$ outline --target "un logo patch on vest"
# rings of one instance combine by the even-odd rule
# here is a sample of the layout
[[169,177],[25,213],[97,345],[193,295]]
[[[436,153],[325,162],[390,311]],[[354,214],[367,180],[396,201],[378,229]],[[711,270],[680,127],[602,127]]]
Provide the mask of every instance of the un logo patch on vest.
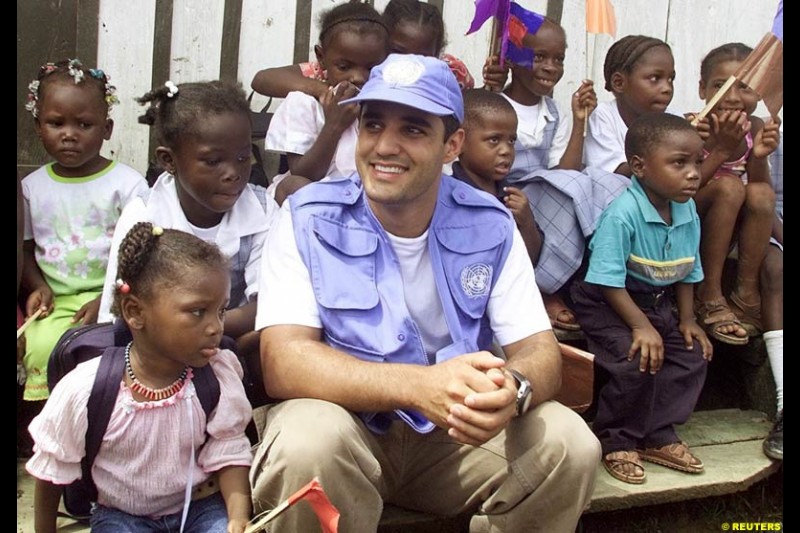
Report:
[[493,269],[492,266],[482,263],[475,264],[467,266],[462,269],[460,278],[462,289],[467,296],[473,298],[483,296],[488,294],[490,289]]

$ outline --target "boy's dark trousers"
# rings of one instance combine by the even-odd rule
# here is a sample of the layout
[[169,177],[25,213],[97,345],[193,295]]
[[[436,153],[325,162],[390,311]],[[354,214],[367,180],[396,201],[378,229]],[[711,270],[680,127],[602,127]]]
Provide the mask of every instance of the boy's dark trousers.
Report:
[[639,370],[640,353],[628,362],[627,354],[632,343],[631,329],[604,300],[599,287],[585,282],[578,282],[573,285],[571,294],[575,311],[587,340],[588,350],[595,354],[595,364],[609,373],[609,380],[600,390],[595,418],[591,426],[602,445],[603,454],[621,450],[629,450],[661,446],[679,441],[673,425],[685,423],[693,411],[704,384],[708,362],[703,358],[700,343],[694,340],[692,350],[686,350],[684,339],[678,328],[678,319],[672,305],[669,288],[654,287],[648,292],[629,292],[663,339],[664,349],[663,367],[654,375]]

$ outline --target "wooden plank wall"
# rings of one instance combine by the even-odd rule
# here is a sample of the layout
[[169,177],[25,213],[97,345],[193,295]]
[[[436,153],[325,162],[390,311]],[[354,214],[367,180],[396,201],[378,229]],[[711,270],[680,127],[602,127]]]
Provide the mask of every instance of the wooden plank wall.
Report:
[[[23,108],[28,85],[42,62],[76,56],[109,72],[122,103],[114,109],[115,128],[111,140],[104,145],[104,153],[145,172],[151,140],[148,128],[136,122],[143,109],[133,99],[168,79],[178,82],[223,78],[239,79],[248,91],[253,75],[260,69],[311,58],[318,31],[317,16],[342,0],[65,0],[55,3],[44,0],[18,0],[18,94],[18,167],[32,168],[48,160],[33,133],[29,115]],[[740,41],[753,46],[771,26],[778,0],[611,0],[617,12],[617,38],[630,34],[645,34],[665,39],[672,47],[676,60],[677,80],[673,106],[679,110],[698,110],[703,106],[697,95],[700,59],[710,49],[725,42]],[[547,14],[561,21],[569,39],[564,79],[555,89],[555,97],[565,103],[583,78],[592,77],[601,101],[611,97],[603,88],[602,63],[613,38],[603,35],[587,37],[585,33],[585,0],[517,0],[528,9]],[[463,36],[475,11],[473,0],[430,0],[442,9],[447,31],[447,51],[463,59],[474,76],[479,77],[488,46],[489,23],[475,35]],[[383,10],[388,0],[371,0],[376,9]],[[261,108],[267,100],[257,95],[252,107]]]

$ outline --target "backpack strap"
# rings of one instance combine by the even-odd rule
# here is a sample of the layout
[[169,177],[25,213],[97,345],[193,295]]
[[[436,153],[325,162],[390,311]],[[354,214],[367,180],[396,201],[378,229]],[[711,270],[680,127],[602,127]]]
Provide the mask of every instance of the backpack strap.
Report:
[[120,318],[116,318],[113,322],[113,333],[114,339],[113,346],[121,346],[123,347],[133,340],[132,335],[124,319]]
[[216,407],[218,403],[220,395],[220,389],[219,382],[210,364],[197,368],[192,367],[193,379],[196,393],[206,415],[207,421],[210,415]]
[[82,478],[90,492],[90,501],[97,501],[97,492],[92,477],[91,469],[99,449],[113,410],[119,390],[119,385],[123,375],[125,366],[124,346],[113,346],[105,349],[102,355],[87,406],[87,416],[88,422],[86,440],[86,453],[81,463],[82,471]]
[[[97,491],[92,478],[91,468],[98,453],[115,405],[120,382],[123,378],[125,369],[125,345],[108,347],[103,352],[87,405],[87,417],[88,421],[85,447],[87,452],[81,462],[82,477],[89,491],[90,501],[97,501]],[[219,382],[210,364],[203,367],[193,369],[193,381],[198,398],[208,419],[218,403],[220,394]],[[118,335],[130,334],[124,321],[118,320],[114,322],[115,341]]]

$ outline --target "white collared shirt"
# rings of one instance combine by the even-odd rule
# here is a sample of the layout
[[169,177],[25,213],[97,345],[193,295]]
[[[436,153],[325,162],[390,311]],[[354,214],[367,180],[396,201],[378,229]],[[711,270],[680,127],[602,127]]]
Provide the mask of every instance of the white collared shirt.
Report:
[[[526,149],[540,147],[544,141],[544,131],[547,124],[556,120],[545,101],[546,97],[541,97],[540,102],[532,106],[520,104],[503,93],[501,93],[513,106],[518,118],[517,138],[520,144]],[[559,115],[557,128],[551,145],[548,150],[548,163],[547,168],[554,168],[558,166],[567,146],[572,127],[572,115],[554,100]]]
[[[147,200],[141,197],[135,198],[124,208],[116,226],[112,242],[99,313],[98,322],[113,320],[110,310],[113,299],[113,289],[117,271],[117,256],[121,241],[135,224],[142,221],[153,223],[162,227],[181,230],[189,233],[196,234],[181,207],[178,199],[174,176],[166,172],[161,174],[147,194]],[[249,302],[258,292],[258,275],[261,253],[268,231],[279,212],[279,207],[275,201],[267,195],[266,211],[249,185],[244,190],[231,209],[223,217],[214,234],[213,241],[227,258],[232,258],[238,254],[242,236],[253,235],[249,257],[245,270],[246,294]],[[201,239],[205,235],[196,235]]]

